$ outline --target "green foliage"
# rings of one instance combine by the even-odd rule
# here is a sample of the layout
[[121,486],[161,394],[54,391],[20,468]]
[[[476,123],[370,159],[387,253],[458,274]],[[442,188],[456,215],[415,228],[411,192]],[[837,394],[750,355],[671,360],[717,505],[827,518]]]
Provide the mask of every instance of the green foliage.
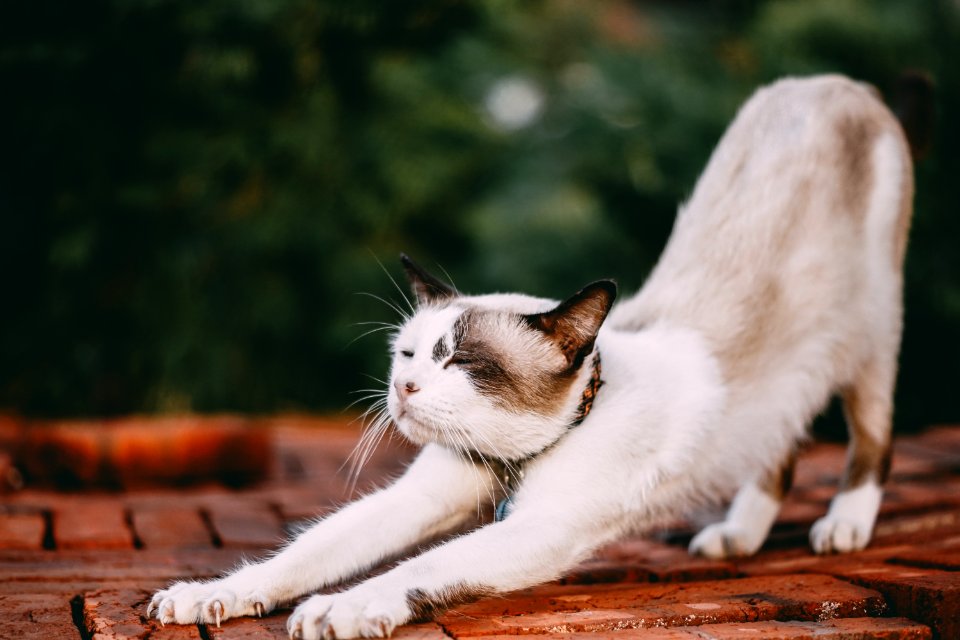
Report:
[[951,115],[960,105],[960,79],[947,62],[960,58],[960,15],[950,1],[786,0],[708,3],[404,0],[379,3],[292,0],[98,0],[82,3],[39,1],[0,8],[0,82],[5,94],[0,120],[0,260],[7,292],[0,347],[0,406],[31,414],[92,414],[183,409],[256,411],[339,408],[386,367],[384,334],[358,322],[396,321],[396,312],[361,291],[404,304],[378,260],[397,278],[396,255],[405,250],[429,265],[442,265],[463,291],[518,289],[559,298],[592,279],[613,275],[627,290],[640,286],[669,234],[677,204],[684,199],[738,105],[756,86],[782,75],[836,71],[866,80],[887,91],[904,68],[924,68],[937,80],[941,117],[933,155],[918,167],[917,213],[908,265],[907,328],[898,401],[899,419],[907,426],[958,418],[949,384],[960,377],[960,275],[954,189],[960,133]]

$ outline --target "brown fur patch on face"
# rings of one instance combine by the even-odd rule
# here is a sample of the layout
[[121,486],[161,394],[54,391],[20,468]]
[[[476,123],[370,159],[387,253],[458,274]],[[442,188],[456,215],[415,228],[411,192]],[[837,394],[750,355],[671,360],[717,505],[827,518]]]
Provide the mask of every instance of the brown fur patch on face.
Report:
[[421,622],[431,620],[438,614],[454,606],[472,601],[495,594],[494,590],[488,587],[458,583],[431,593],[419,588],[410,590],[406,594],[407,604],[411,612],[411,620]]
[[453,329],[454,342],[453,353],[445,366],[455,366],[463,370],[478,393],[488,397],[505,409],[520,413],[534,412],[548,415],[558,409],[578,372],[562,365],[563,359],[549,340],[527,326],[519,315],[478,309],[468,309],[457,320]]
[[432,358],[435,362],[439,362],[448,357],[451,352],[449,347],[443,337],[441,337],[434,346],[432,352]]
[[564,356],[571,368],[579,368],[585,356],[592,351],[595,338],[615,299],[617,291],[616,286],[612,281],[602,280],[590,284],[563,302],[551,311],[525,316],[524,320],[532,327],[536,329],[555,344]]

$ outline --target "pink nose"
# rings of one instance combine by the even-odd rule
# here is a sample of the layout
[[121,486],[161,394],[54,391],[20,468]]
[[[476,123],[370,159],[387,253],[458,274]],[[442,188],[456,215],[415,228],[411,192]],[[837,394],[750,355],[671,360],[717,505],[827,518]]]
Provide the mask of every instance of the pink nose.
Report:
[[411,381],[402,382],[398,380],[395,383],[395,387],[398,394],[401,398],[414,394],[420,390],[419,386],[415,382]]

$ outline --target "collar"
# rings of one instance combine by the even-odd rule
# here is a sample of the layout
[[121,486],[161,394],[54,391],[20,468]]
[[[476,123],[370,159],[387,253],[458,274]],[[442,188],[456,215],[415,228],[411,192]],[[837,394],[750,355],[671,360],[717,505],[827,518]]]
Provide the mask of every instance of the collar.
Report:
[[601,359],[599,351],[594,351],[593,368],[591,377],[583,391],[581,397],[574,419],[571,423],[570,428],[578,426],[584,421],[591,410],[597,393],[603,384],[601,377]]
[[[565,432],[555,440],[539,451],[517,461],[494,459],[473,452],[470,457],[495,465],[502,486],[508,494],[497,503],[494,517],[497,522],[501,521],[507,516],[512,505],[512,498],[523,479],[525,465],[552,448],[565,436]],[[593,355],[593,363],[591,376],[581,395],[580,401],[573,419],[568,426],[567,432],[581,424],[589,414],[592,409],[597,393],[604,382],[601,378],[601,359],[599,351],[595,351]]]

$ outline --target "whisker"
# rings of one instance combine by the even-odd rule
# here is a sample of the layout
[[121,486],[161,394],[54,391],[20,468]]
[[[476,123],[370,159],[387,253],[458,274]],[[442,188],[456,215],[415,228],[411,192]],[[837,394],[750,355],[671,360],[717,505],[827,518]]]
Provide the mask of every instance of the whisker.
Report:
[[372,298],[386,305],[405,320],[408,320],[411,316],[407,313],[398,305],[394,302],[372,293],[368,292],[355,292],[355,295],[360,295]]
[[359,340],[363,338],[378,332],[387,331],[395,328],[392,326],[385,326],[381,327],[377,327],[366,331],[349,341],[342,349],[346,349]]
[[386,275],[396,289],[400,294],[405,303],[406,303],[410,310],[411,314],[415,313],[415,309],[414,306],[406,294],[380,260],[372,251],[370,251],[371,255]]
[[449,273],[441,264],[437,263],[438,268],[443,272],[446,278],[456,292],[459,293],[459,290]]

